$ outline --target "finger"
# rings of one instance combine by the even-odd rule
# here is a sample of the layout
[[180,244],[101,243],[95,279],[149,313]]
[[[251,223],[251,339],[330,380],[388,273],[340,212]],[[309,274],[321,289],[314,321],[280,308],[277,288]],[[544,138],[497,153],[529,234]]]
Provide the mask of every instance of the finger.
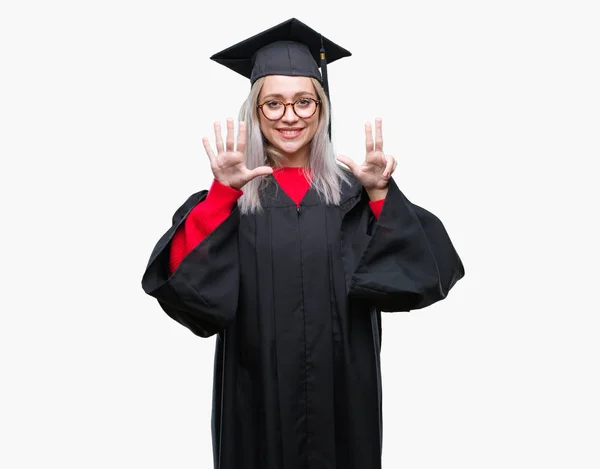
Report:
[[339,155],[336,159],[350,168],[351,171],[354,172],[356,168],[356,164],[353,160],[348,157],[343,155]]
[[202,139],[203,145],[208,156],[210,161],[212,162],[214,160],[215,156],[210,146],[210,143],[208,138],[205,137]]
[[392,169],[392,173],[394,173],[396,169],[398,162],[396,158],[394,158],[394,164]]
[[264,176],[268,175],[273,173],[273,169],[271,167],[267,166],[261,166],[250,171],[248,175],[248,181],[252,180],[257,177]]
[[384,177],[389,177],[391,174],[394,163],[394,159],[392,156],[388,155],[386,157],[386,166],[384,172]]
[[383,146],[382,125],[382,119],[380,118],[376,118],[375,123],[376,130],[375,131],[375,150],[383,151]]
[[217,153],[222,153],[224,150],[222,137],[221,132],[221,127],[219,122],[215,122],[214,124],[214,128],[216,145]]
[[371,123],[369,122],[368,121],[365,125],[365,138],[366,152],[368,153],[373,151],[374,149],[374,144],[373,140]]
[[232,119],[227,119],[226,123],[227,127],[226,140],[226,151],[231,152],[235,151],[234,150],[234,123]]
[[245,148],[246,142],[246,125],[244,121],[240,121],[239,126],[238,138],[237,145],[237,151],[243,153]]

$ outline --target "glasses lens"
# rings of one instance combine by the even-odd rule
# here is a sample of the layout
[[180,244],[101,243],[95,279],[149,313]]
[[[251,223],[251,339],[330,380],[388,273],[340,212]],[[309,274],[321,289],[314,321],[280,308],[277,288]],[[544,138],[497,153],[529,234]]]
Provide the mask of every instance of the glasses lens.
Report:
[[267,119],[277,120],[283,116],[285,111],[285,106],[282,102],[276,101],[270,101],[262,104],[262,110],[264,114]]
[[294,109],[296,113],[299,117],[306,118],[311,117],[315,113],[317,104],[314,100],[306,98],[297,101],[294,105]]

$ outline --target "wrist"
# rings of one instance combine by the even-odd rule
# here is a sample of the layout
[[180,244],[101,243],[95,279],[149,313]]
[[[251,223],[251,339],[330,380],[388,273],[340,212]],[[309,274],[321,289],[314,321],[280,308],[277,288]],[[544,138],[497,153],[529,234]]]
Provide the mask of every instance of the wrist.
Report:
[[235,188],[223,182],[219,181],[215,178],[213,181],[208,193],[207,198],[211,198],[215,197],[220,199],[225,198],[233,198],[236,200],[243,195],[243,190]]
[[386,198],[388,191],[388,187],[386,187],[382,189],[366,189],[366,191],[370,200],[373,201],[384,199]]

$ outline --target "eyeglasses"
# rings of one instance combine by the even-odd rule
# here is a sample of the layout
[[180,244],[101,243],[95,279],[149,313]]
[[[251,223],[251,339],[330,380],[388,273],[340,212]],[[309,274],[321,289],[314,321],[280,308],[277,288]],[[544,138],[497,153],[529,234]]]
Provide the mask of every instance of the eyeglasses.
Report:
[[274,121],[281,119],[285,114],[288,105],[291,105],[294,112],[299,118],[309,118],[314,115],[321,101],[310,98],[301,98],[292,103],[285,103],[281,101],[271,100],[257,106],[262,112],[266,119]]

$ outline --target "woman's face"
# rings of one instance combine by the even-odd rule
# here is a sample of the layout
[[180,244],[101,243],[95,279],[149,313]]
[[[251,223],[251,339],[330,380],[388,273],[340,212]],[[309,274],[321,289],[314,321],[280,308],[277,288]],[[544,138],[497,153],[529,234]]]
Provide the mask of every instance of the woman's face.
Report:
[[[282,152],[289,158],[304,164],[309,157],[310,143],[318,128],[320,110],[318,105],[316,112],[309,118],[298,118],[291,105],[286,107],[284,116],[278,120],[273,121],[266,118],[259,108],[258,112],[261,129],[264,136],[272,145]],[[274,101],[280,101],[284,103],[292,103],[301,98],[311,98],[318,101],[318,96],[309,77],[272,75],[266,76],[258,100],[258,104]]]

